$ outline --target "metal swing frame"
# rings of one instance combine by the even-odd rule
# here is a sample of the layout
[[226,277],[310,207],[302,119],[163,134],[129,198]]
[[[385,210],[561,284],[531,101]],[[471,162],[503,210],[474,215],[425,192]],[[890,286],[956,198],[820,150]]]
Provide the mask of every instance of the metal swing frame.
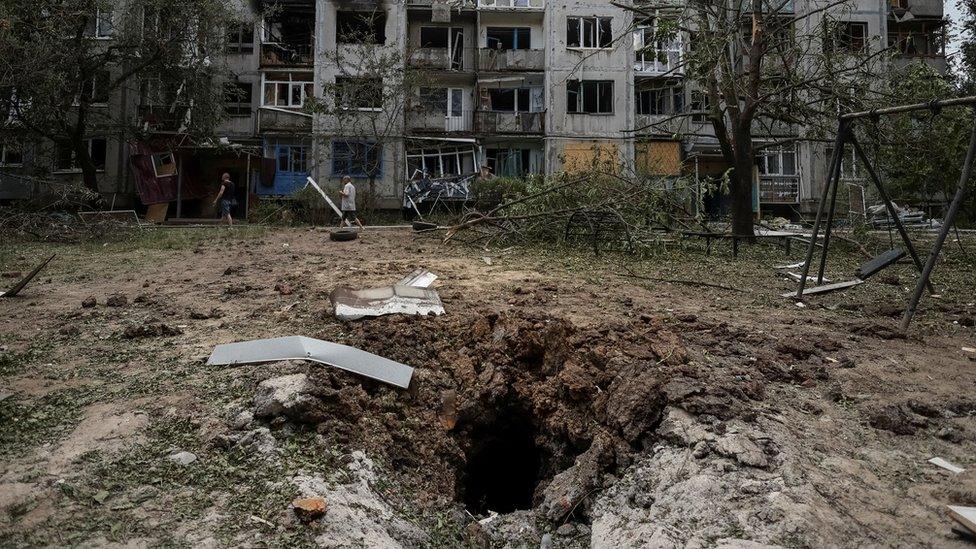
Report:
[[967,184],[971,176],[976,149],[976,118],[957,190],[947,212],[942,227],[925,263],[923,264],[878,174],[864,152],[854,133],[854,124],[861,119],[876,119],[881,116],[924,110],[929,110],[936,114],[944,107],[959,106],[970,106],[976,114],[976,96],[965,97],[843,114],[838,117],[838,129],[827,181],[823,189],[795,299],[802,299],[822,224],[826,213],[826,222],[816,283],[822,284],[826,265],[836,207],[837,190],[840,184],[840,172],[845,147],[849,145],[863,164],[899,234],[911,258],[921,275],[917,282],[915,290],[901,320],[900,329],[906,331],[914,316],[926,287],[930,293],[935,294],[930,278],[939,258],[946,239],[955,222],[959,209],[967,194]]

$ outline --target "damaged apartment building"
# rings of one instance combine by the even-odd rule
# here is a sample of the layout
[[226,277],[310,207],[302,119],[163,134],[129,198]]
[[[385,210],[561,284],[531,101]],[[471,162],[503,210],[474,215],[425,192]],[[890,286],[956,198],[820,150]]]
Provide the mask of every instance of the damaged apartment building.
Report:
[[[229,172],[240,184],[238,202],[246,207],[255,200],[291,196],[310,177],[333,188],[347,174],[369,188],[364,194],[377,208],[401,208],[405,189],[417,180],[463,178],[486,166],[497,176],[521,176],[574,170],[600,163],[655,176],[684,177],[697,181],[720,177],[727,168],[705,115],[705,98],[686,79],[682,64],[691,42],[685,30],[663,38],[657,27],[681,14],[681,4],[637,2],[654,17],[637,20],[626,4],[595,0],[257,0],[242,10],[240,23],[229,28],[223,58],[231,74],[225,106],[226,118],[212,142],[188,144],[179,139],[179,124],[154,102],[151,85],[125,98],[105,98],[107,107],[131,110],[132,123],[157,130],[158,136],[144,143],[93,141],[101,172],[100,190],[121,202],[136,197],[145,206],[169,203],[168,217],[205,217],[213,214],[208,198],[215,192],[220,172]],[[902,63],[922,59],[944,70],[943,42],[945,21],[940,0],[894,0],[890,3],[853,0],[843,9],[845,43],[849,48],[892,47]],[[803,139],[801,128],[785,127],[756,139],[783,143],[765,149],[758,160],[762,209],[803,214],[813,209],[827,170],[826,144]],[[70,160],[3,148],[0,170],[15,173],[32,162],[50,162],[52,177],[78,177]],[[855,163],[845,162],[843,175],[853,194],[864,183]],[[0,179],[0,199],[10,197],[11,181]],[[659,122],[680,116],[680,125],[663,129]]]

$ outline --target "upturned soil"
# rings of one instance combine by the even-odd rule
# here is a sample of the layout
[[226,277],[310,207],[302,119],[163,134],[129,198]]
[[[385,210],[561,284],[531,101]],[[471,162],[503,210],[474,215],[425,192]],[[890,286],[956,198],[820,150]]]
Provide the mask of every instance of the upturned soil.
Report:
[[[15,241],[0,248],[0,272],[25,271],[52,252],[59,255],[19,297],[0,300],[0,542],[4,545],[128,545],[519,546],[803,546],[848,545],[964,546],[945,513],[945,505],[976,505],[976,380],[975,257],[953,250],[935,275],[940,296],[927,299],[909,334],[895,330],[916,275],[908,265],[897,265],[858,288],[808,299],[802,306],[778,296],[796,286],[773,266],[798,261],[772,246],[751,246],[736,261],[721,247],[707,257],[698,245],[662,247],[644,259],[572,249],[476,249],[397,229],[368,231],[354,242],[331,242],[323,230],[250,228],[164,229],[69,245]],[[321,365],[297,362],[219,367],[205,365],[214,344],[300,334],[354,346],[416,368],[410,389],[404,390]],[[366,288],[392,284],[419,266],[434,271],[446,316],[393,316],[343,323],[332,317],[328,296],[337,285]],[[300,406],[254,418],[254,397],[263,381],[299,372],[309,380]],[[289,503],[313,491],[332,505],[319,522],[297,520]],[[848,279],[861,258],[848,251],[833,258],[827,276]],[[968,470],[957,475],[926,462],[939,456]],[[171,456],[190,451],[197,459],[184,465]],[[377,509],[356,525],[356,507]]]

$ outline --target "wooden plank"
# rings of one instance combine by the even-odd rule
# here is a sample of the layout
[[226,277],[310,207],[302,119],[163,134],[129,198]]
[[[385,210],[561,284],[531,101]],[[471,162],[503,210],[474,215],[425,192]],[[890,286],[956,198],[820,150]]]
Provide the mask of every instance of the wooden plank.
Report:
[[[785,275],[790,278],[795,279],[793,280],[799,281],[803,278],[801,274],[792,272],[786,272]],[[815,275],[807,275],[808,282],[816,280],[817,276]],[[830,279],[825,277],[823,280],[825,282],[830,282]]]
[[860,279],[865,280],[898,261],[907,254],[902,248],[894,248],[883,253],[861,265],[855,272],[855,276]]
[[954,520],[971,532],[976,533],[976,508],[972,507],[957,506],[947,505],[949,517]]
[[[812,295],[816,295],[830,292],[845,289],[864,283],[864,281],[859,279],[855,279],[850,281],[841,282],[804,289],[803,296]],[[796,296],[796,291],[791,291],[780,295],[782,297],[787,298]]]
[[165,222],[169,206],[169,202],[164,203],[149,205],[144,220],[155,223],[160,223]]

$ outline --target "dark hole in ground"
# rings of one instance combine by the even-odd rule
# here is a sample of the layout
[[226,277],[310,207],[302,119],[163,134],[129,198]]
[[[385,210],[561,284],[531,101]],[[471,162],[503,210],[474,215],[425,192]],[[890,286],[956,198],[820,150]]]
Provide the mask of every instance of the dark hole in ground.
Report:
[[474,514],[487,514],[488,510],[503,513],[532,508],[534,491],[538,483],[542,460],[541,453],[535,442],[536,433],[529,416],[515,408],[503,408],[491,420],[477,425],[471,430],[469,450],[461,484],[463,500],[468,510]]

